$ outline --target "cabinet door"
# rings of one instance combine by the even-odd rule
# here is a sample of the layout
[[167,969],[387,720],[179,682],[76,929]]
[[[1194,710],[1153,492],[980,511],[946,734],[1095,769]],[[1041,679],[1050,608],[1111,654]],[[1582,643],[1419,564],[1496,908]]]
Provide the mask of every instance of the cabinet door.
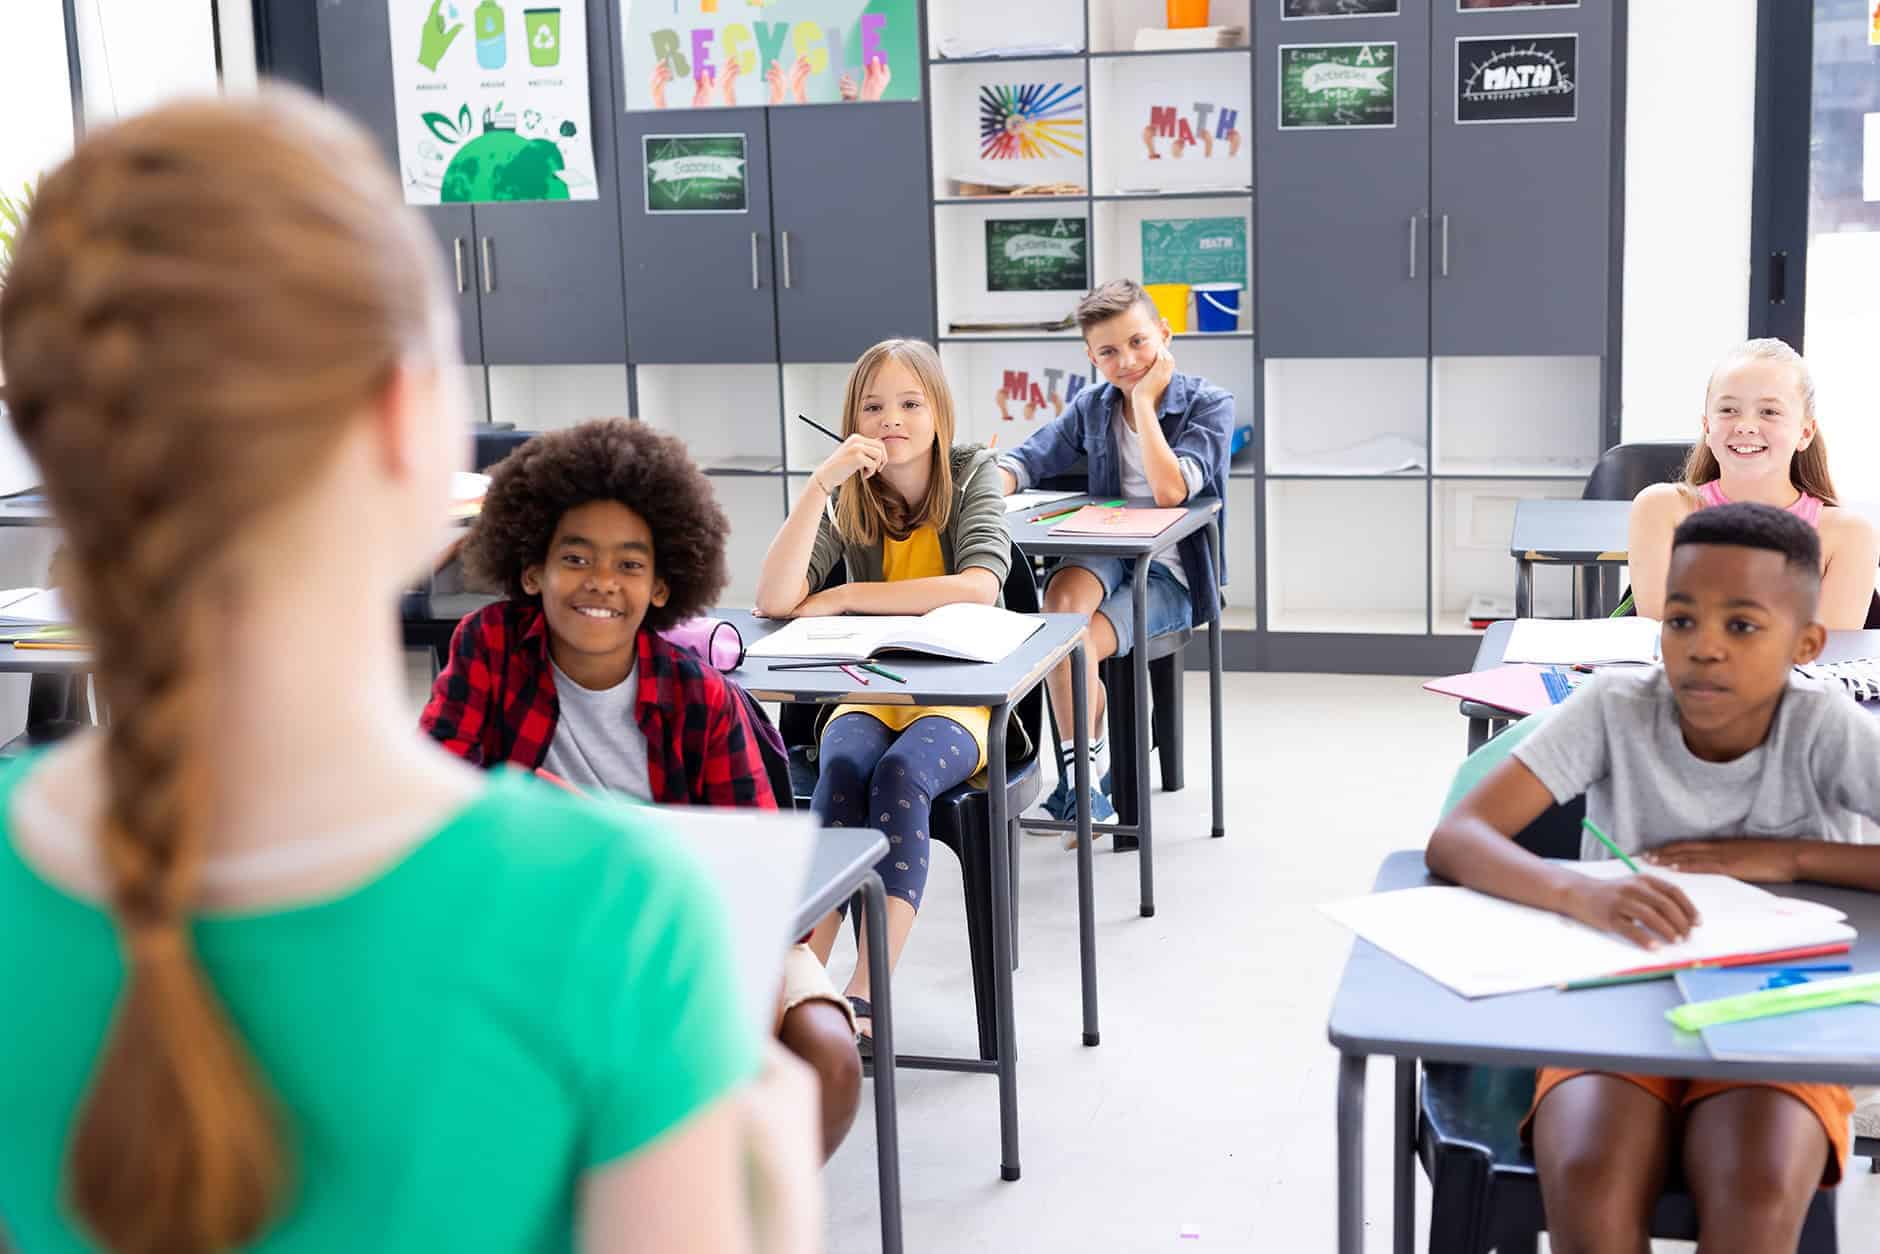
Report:
[[[1447,355],[1598,355],[1606,353],[1613,137],[1612,5],[1586,4],[1574,8],[1458,10],[1454,0],[1437,0],[1431,182],[1437,253],[1432,284],[1433,353]],[[1445,221],[1449,240],[1446,264],[1442,248]],[[1459,122],[1457,117],[1498,119]]]
[[619,206],[620,187],[615,160],[613,69],[615,36],[608,0],[587,0],[590,110],[598,199],[532,204],[479,204],[475,209],[484,357],[489,364],[625,363],[626,359]]
[[[396,170],[398,159],[388,7],[382,0],[322,0],[318,12],[322,87],[325,97],[366,127],[378,141],[388,161]],[[461,330],[462,353],[467,364],[482,362],[482,340],[472,252],[475,241],[471,210],[465,205],[425,207],[419,210],[439,240]]]
[[[707,363],[772,362],[777,360],[767,135],[763,108],[627,112],[619,118],[618,143],[629,349],[635,363]],[[704,171],[724,171],[741,139],[743,194],[738,196],[735,178],[710,178],[710,197],[674,190],[670,177],[650,186],[646,151],[707,154]],[[662,204],[649,204],[649,195],[659,196]]]
[[785,362],[836,362],[852,360],[873,343],[897,335],[931,340],[934,334],[934,285],[924,105],[909,102],[786,107],[771,110],[769,120],[780,349]]
[[[1263,355],[1271,357],[1404,357],[1428,353],[1429,0],[1402,0],[1400,14],[1388,17],[1283,20],[1279,2],[1256,5],[1256,101],[1257,329]],[[1376,90],[1384,82],[1394,83],[1394,108]],[[1384,74],[1379,45],[1389,48],[1389,72]]]

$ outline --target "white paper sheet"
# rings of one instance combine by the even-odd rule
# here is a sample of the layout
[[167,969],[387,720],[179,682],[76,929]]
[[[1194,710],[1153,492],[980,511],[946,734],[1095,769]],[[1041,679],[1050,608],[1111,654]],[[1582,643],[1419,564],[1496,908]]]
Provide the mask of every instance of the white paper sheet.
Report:
[[1597,619],[1521,619],[1514,624],[1502,661],[1558,665],[1630,663],[1648,664],[1658,661],[1660,622],[1650,618],[1629,617]]

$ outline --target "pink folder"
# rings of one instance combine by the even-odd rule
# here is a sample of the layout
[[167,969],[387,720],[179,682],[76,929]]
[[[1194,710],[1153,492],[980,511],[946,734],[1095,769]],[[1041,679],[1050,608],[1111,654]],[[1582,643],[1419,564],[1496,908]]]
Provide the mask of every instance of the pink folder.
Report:
[[1126,537],[1151,537],[1159,534],[1184,517],[1186,511],[1182,509],[1119,508],[1086,505],[1051,529],[1051,534],[1104,535]]
[[1482,671],[1459,674],[1428,681],[1423,686],[1426,690],[1468,701],[1476,702],[1522,715],[1549,708],[1552,702],[1541,676],[1546,668],[1536,665],[1508,664]]

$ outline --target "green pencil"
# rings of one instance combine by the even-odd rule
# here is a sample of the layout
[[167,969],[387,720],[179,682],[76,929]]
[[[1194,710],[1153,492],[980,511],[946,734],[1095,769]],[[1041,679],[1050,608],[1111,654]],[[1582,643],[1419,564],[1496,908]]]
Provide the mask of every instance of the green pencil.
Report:
[[1629,856],[1595,824],[1589,819],[1582,819],[1582,826],[1594,836],[1635,875],[1643,872],[1636,862]]
[[864,662],[860,664],[863,669],[902,684],[907,682],[904,677],[889,670],[875,662]]

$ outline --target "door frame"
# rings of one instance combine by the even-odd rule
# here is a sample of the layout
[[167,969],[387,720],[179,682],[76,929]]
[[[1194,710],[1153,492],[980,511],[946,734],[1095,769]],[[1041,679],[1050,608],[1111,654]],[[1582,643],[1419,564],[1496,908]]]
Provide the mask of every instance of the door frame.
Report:
[[1758,0],[1751,238],[1747,335],[1778,337],[1803,352],[1808,238],[1814,0]]

